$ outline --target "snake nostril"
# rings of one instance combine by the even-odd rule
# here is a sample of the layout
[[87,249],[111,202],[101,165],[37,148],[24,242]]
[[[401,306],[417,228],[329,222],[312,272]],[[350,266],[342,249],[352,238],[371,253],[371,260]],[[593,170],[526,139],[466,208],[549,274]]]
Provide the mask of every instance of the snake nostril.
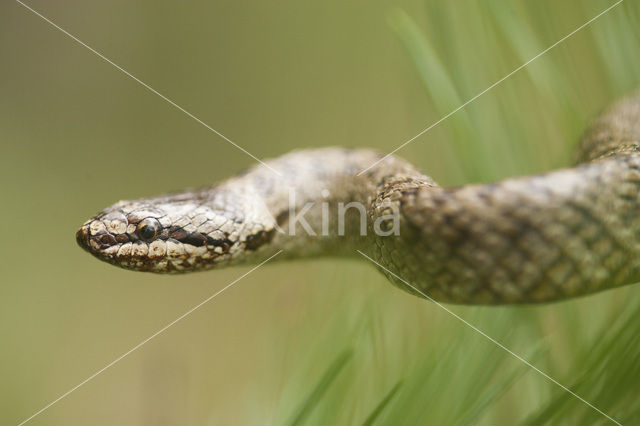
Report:
[[116,238],[113,235],[109,234],[102,234],[104,235],[100,235],[97,239],[98,242],[101,246],[101,248],[106,248],[115,245],[117,242]]

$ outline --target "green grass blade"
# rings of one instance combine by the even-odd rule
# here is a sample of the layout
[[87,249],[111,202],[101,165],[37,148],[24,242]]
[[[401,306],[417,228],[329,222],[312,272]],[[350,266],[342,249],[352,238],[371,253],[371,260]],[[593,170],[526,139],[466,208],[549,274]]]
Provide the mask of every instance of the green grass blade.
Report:
[[352,357],[354,353],[350,350],[346,350],[339,355],[338,355],[325,372],[312,391],[299,408],[293,418],[288,424],[292,426],[298,426],[303,424],[311,414],[314,409],[322,399],[325,394],[331,385],[348,362]]
[[453,114],[442,124],[453,132],[452,144],[458,160],[459,160],[468,179],[475,181],[487,176],[491,171],[485,167],[488,163],[483,148],[474,142],[473,126],[468,113],[464,108],[457,111],[465,102],[445,65],[429,40],[424,35],[414,20],[401,9],[397,9],[389,15],[390,24],[406,48],[417,69],[419,75],[433,103],[441,116],[432,121],[436,123],[438,119]]
[[366,419],[361,426],[370,426],[374,424],[376,420],[380,415],[395,395],[400,388],[403,381],[399,381],[385,396],[379,403],[376,407]]

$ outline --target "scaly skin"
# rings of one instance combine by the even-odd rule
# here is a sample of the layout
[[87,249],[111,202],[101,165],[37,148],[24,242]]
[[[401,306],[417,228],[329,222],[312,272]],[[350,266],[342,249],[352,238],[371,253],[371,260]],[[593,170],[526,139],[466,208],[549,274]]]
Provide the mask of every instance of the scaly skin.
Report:
[[[184,272],[240,263],[256,263],[283,249],[283,258],[322,256],[352,256],[358,249],[375,260],[392,282],[411,293],[444,302],[471,304],[539,303],[560,300],[640,281],[640,222],[638,198],[640,186],[640,96],[621,101],[595,123],[583,139],[578,166],[540,175],[510,179],[493,184],[441,188],[406,161],[388,156],[358,177],[357,173],[384,157],[375,151],[334,148],[299,151],[266,162],[282,176],[261,165],[217,185],[170,196],[119,202],[85,223],[76,235],[80,245],[101,259],[125,268],[157,272]],[[344,236],[338,230],[337,211],[349,202],[360,203],[366,211],[366,235],[360,234],[360,212],[354,208],[347,210]],[[303,217],[317,235],[311,236],[294,215],[309,202],[314,203]],[[388,230],[398,223],[398,234],[382,235],[375,229]],[[156,227],[156,232],[143,232],[141,228],[146,222]],[[418,289],[407,288],[394,274]]]

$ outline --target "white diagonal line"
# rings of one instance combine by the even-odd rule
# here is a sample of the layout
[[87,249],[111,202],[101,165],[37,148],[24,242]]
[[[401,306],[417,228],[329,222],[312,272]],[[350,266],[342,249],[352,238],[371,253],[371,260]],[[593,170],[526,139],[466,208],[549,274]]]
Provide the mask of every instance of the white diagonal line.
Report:
[[361,255],[385,271],[404,283],[406,285],[420,294],[430,301],[434,303],[439,307],[447,312],[466,325],[505,351],[531,368],[546,378],[553,383],[572,395],[614,423],[621,426],[619,422],[614,419],[556,380],[536,367],[528,361],[512,351],[495,339],[486,334],[486,333],[464,319],[411,284],[376,261],[359,250],[355,250]]
[[15,1],[24,7],[87,49],[129,77],[145,88],[158,96],[174,107],[179,110],[223,139],[252,158],[260,163],[276,174],[282,176],[280,172],[276,170],[218,131],[181,106],[132,74],[102,54],[47,18],[40,13],[19,0]]
[[623,2],[625,0],[620,0],[606,9],[550,46],[491,85],[461,105],[421,131],[416,135],[399,146],[389,153],[358,173],[357,176],[359,176],[376,165],[418,138],[474,101],[528,65],[539,58],[546,53],[572,36],[589,25],[602,16]]
[[102,368],[45,406],[35,413],[18,424],[18,426],[21,426],[28,422],[91,380],[126,357],[157,336],[189,315],[214,298],[275,257],[283,251],[279,251],[230,283],[221,289],[190,309],[168,324],[148,337],[126,352],[118,357]]

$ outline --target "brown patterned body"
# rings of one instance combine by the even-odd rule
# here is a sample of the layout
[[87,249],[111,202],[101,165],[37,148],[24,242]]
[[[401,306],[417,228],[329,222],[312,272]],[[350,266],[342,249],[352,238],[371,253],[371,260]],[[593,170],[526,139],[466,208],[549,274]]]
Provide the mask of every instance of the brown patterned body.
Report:
[[[399,238],[377,238],[375,248],[369,252],[378,262],[434,299],[438,301],[471,304],[537,303],[564,299],[640,281],[640,155],[636,154],[640,140],[640,98],[623,100],[596,122],[584,137],[580,159],[589,162],[573,168],[536,176],[508,179],[495,184],[473,185],[450,189],[400,185],[387,189],[386,197],[396,198],[401,207],[403,228]],[[388,274],[391,280],[407,290],[406,285]]]

